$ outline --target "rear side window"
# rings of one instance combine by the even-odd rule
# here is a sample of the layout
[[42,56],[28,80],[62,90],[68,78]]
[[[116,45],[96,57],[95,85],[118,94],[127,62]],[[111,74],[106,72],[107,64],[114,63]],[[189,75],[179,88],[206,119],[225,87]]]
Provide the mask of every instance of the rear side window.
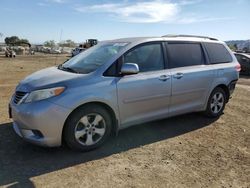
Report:
[[215,43],[204,43],[205,47],[207,51],[210,63],[213,64],[224,63],[231,62],[232,60],[232,58],[230,54],[226,48],[225,49],[224,45]]
[[187,66],[201,65],[205,63],[204,58],[202,50],[201,45],[197,43],[169,43],[168,46],[168,54],[170,62],[170,68],[186,67]]

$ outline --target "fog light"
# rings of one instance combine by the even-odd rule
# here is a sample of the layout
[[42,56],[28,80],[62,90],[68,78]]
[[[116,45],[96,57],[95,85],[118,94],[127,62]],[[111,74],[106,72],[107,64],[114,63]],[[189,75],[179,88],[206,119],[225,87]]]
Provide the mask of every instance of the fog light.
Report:
[[33,133],[35,137],[39,138],[43,138],[43,134],[38,130],[32,130],[32,134]]

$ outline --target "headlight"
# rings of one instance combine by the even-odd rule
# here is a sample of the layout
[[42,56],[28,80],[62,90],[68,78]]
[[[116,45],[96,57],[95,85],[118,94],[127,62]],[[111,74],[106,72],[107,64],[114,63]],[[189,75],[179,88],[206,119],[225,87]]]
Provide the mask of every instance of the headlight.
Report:
[[32,102],[41,100],[50,98],[51,97],[60,95],[65,89],[65,87],[56,87],[54,88],[44,89],[40,90],[36,90],[32,92],[28,95],[24,101],[24,103]]

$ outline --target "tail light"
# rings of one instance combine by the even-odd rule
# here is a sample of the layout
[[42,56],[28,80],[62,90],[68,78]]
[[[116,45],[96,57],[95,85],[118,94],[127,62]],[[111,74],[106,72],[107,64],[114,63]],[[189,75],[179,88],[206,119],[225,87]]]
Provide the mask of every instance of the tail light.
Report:
[[236,71],[239,72],[241,71],[241,65],[238,63],[235,67]]

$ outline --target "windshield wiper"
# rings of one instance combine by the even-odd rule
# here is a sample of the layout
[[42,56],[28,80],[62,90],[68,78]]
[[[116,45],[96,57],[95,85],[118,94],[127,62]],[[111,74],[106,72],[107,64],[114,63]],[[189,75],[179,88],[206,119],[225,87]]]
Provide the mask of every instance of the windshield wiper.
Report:
[[79,72],[69,67],[64,67],[62,64],[58,66],[58,69],[70,72],[75,73],[79,73]]

